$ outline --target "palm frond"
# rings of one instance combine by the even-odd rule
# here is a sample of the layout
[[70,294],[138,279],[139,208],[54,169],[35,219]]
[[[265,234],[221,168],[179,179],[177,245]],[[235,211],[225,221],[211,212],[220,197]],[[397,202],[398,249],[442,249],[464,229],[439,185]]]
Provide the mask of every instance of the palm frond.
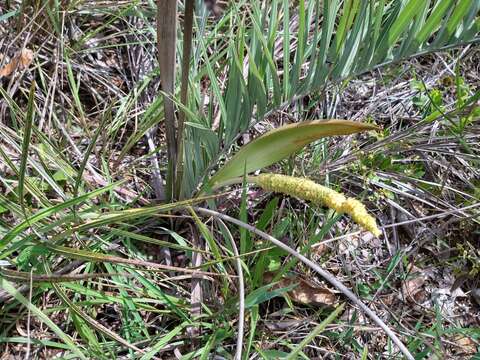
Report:
[[[364,1],[356,0],[310,1],[300,0],[295,8],[286,0],[273,0],[268,2],[254,1],[247,6],[242,3],[233,6],[223,18],[231,22],[230,43],[229,48],[220,50],[228,52],[228,63],[218,63],[216,55],[217,50],[214,36],[205,38],[203,33],[197,38],[202,58],[196,60],[197,72],[208,79],[209,86],[205,93],[212,94],[208,104],[209,114],[193,116],[188,120],[186,143],[186,155],[187,173],[184,180],[185,193],[191,193],[199,183],[244,131],[259,120],[305,95],[320,90],[328,85],[369,71],[383,65],[431,52],[479,41],[480,20],[479,15],[480,1],[448,0],[429,1],[419,0],[376,0]],[[201,93],[197,89],[196,102],[192,106],[205,109]],[[218,83],[219,73],[228,73],[228,81],[222,86]],[[219,119],[218,126],[205,119],[210,116]],[[222,22],[211,31],[213,35],[222,29]]]

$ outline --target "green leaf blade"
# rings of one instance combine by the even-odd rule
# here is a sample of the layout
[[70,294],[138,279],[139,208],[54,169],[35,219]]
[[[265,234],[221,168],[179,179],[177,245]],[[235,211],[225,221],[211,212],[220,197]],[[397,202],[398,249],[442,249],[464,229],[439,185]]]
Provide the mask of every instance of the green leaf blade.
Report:
[[275,163],[298,151],[310,143],[326,136],[347,135],[367,130],[374,130],[377,126],[344,120],[315,120],[287,125],[269,132],[245,146],[212,177],[209,184],[212,186],[218,185],[224,181],[243,175],[245,167],[247,174]]

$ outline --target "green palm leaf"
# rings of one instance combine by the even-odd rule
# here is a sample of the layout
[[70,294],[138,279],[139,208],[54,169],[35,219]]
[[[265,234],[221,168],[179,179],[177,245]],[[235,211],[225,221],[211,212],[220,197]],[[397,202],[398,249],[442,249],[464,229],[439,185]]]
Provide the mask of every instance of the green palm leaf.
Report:
[[[197,73],[210,78],[210,87],[207,92],[214,94],[220,111],[221,125],[218,131],[204,130],[205,120],[200,116],[191,116],[186,141],[186,154],[193,162],[185,176],[185,194],[191,193],[201,179],[206,177],[221,156],[226,154],[239,136],[257,122],[305,95],[322,89],[328,85],[371,70],[379,66],[413,57],[425,53],[479,41],[480,22],[479,18],[480,0],[462,0],[369,0],[338,0],[301,2],[295,8],[289,1],[273,0],[266,5],[259,1],[252,1],[245,12],[242,3],[233,6],[224,18],[231,23],[236,33],[229,34],[235,41],[230,42],[228,63],[219,64],[217,54],[208,57],[204,50],[204,63],[197,63]],[[222,90],[220,99],[218,79],[220,73],[225,71],[230,75]],[[214,40],[201,40],[203,50],[213,46]],[[193,108],[201,104],[193,102],[191,114],[199,113]],[[213,34],[221,29],[215,27]]]

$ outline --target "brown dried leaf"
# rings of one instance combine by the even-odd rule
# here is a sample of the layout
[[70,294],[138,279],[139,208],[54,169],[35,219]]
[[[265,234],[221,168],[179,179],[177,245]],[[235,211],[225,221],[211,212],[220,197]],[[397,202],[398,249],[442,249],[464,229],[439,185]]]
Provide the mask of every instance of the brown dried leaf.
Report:
[[327,252],[329,248],[328,247],[327,245],[323,243],[319,243],[314,247],[312,249],[312,253],[316,255],[316,256],[320,256]]
[[[307,305],[326,306],[331,306],[337,303],[338,301],[334,293],[332,293],[328,288],[321,288],[299,277],[289,276],[291,277],[283,277],[273,288],[277,289],[284,288],[297,284],[299,284],[286,294],[295,302]],[[269,282],[273,280],[275,274],[269,272],[264,275],[264,281]]]
[[206,6],[207,9],[212,12],[215,16],[215,17],[219,17],[222,14],[223,10],[219,4],[217,4],[217,0],[204,0],[204,2]]
[[275,321],[265,321],[264,324],[266,328],[272,331],[283,331],[291,329],[300,325],[303,324],[303,320],[279,320]]
[[462,273],[457,276],[453,284],[450,289],[452,292],[464,285],[469,279],[469,274],[467,273]]
[[413,265],[409,267],[409,276],[407,280],[402,283],[402,290],[405,295],[407,300],[411,302],[421,302],[425,297],[425,293],[423,288],[426,278],[422,270],[417,267]]
[[464,335],[459,335],[459,336],[455,338],[455,342],[460,349],[462,354],[471,355],[475,354],[477,351],[477,345],[471,338],[463,336]]
[[14,71],[18,69],[22,70],[26,68],[30,65],[33,60],[33,51],[27,49],[23,49],[14,56],[10,62],[0,69],[0,77],[6,77],[11,75]]

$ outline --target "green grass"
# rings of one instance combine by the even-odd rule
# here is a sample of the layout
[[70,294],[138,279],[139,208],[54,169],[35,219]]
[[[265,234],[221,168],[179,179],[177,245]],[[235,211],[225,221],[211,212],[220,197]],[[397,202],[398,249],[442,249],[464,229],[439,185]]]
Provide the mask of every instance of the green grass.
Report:
[[[419,360],[441,355],[460,359],[472,357],[479,349],[478,305],[469,292],[478,288],[477,276],[470,274],[478,268],[479,177],[478,34],[478,2],[461,0],[417,1],[273,1],[232,2],[216,20],[202,7],[197,11],[187,105],[172,99],[186,114],[185,147],[185,176],[181,179],[183,203],[158,204],[153,183],[167,172],[163,102],[156,56],[155,1],[103,2],[93,7],[92,2],[12,1],[0,19],[0,68],[24,45],[35,52],[33,64],[0,81],[0,349],[13,356],[111,359],[200,358],[234,358],[239,324],[240,289],[237,265],[241,265],[245,289],[245,311],[242,359],[315,358],[328,355],[340,359],[348,352],[354,359],[401,358],[391,340],[350,303],[337,293],[337,308],[294,303],[288,293],[294,286],[279,288],[276,282],[287,276],[310,280],[322,289],[330,286],[294,257],[247,231],[196,212],[189,206],[200,204],[230,215],[269,233],[332,272],[386,322]],[[295,154],[264,165],[273,172],[306,177],[364,201],[386,231],[380,240],[361,233],[344,217],[301,200],[263,192],[247,184],[225,187],[210,197],[187,200],[203,191],[199,185],[234,156],[241,145],[280,125],[323,118],[353,119],[382,126],[381,131],[315,141]],[[426,281],[419,290],[426,301],[415,305],[402,292],[402,286],[412,279],[411,264]],[[195,298],[193,270],[203,271],[201,298]],[[260,168],[251,164],[235,163],[236,177]],[[264,273],[274,271],[274,281],[265,284]],[[450,287],[461,278],[460,296]],[[202,257],[201,267],[192,269],[196,255]],[[198,299],[200,311],[191,313]],[[281,145],[268,151],[280,154]],[[179,35],[179,62],[183,43]]]

